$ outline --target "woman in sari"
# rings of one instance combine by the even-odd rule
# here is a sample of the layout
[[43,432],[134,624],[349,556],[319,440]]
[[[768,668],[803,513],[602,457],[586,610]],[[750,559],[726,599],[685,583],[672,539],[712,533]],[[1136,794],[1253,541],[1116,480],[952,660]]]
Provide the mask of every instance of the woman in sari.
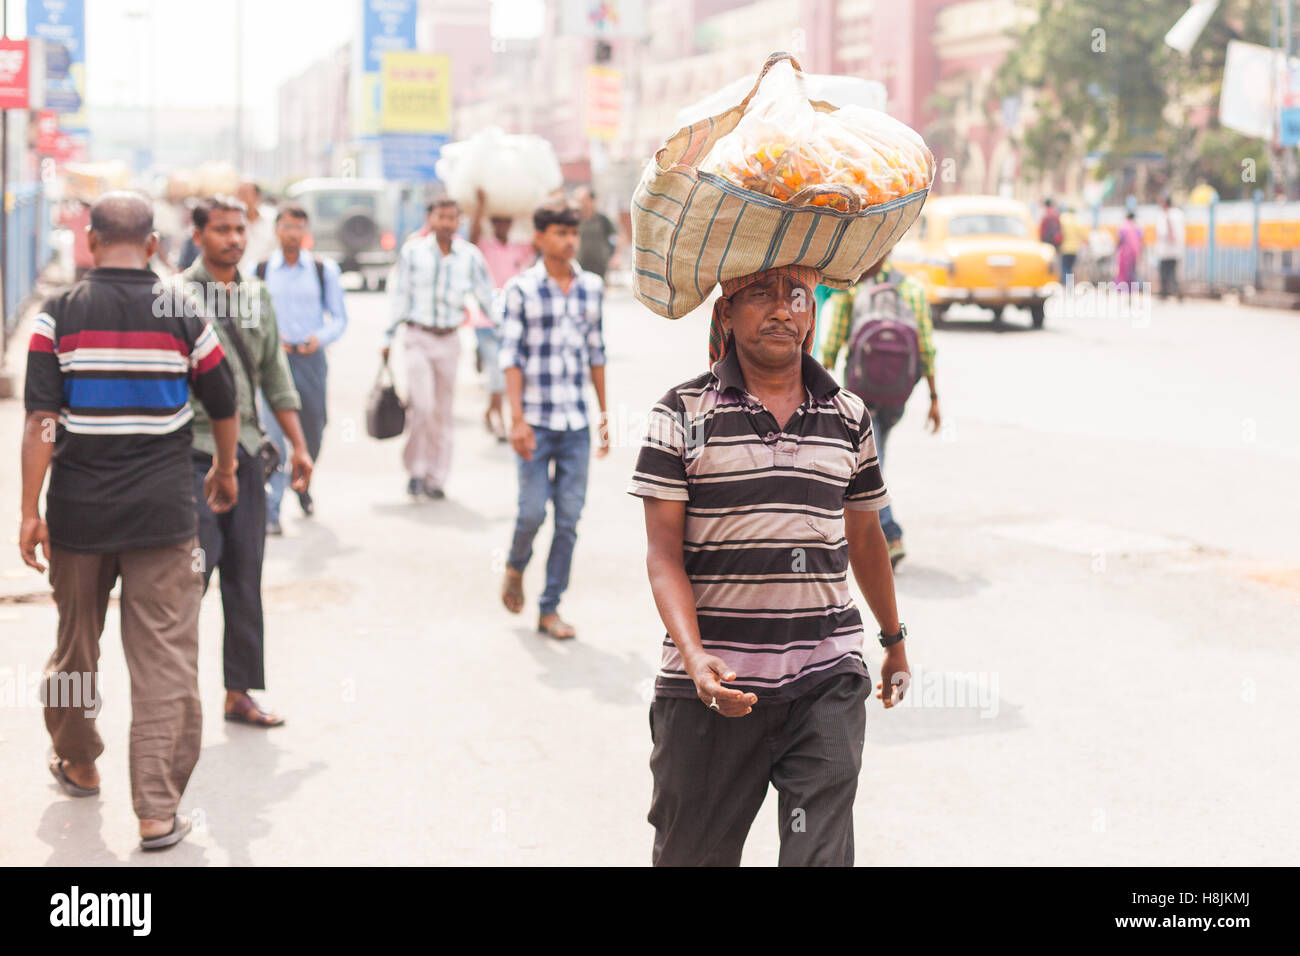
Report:
[[1142,235],[1135,222],[1135,213],[1129,212],[1119,232],[1115,256],[1116,264],[1116,282],[1127,287],[1136,280],[1136,271],[1142,247]]

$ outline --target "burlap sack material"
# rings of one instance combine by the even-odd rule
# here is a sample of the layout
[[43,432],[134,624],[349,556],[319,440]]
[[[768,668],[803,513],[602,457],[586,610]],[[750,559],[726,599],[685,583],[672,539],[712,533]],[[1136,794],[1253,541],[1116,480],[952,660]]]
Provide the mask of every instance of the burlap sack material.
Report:
[[[734,129],[758,87],[759,82],[738,106],[677,131],[661,148],[647,166],[632,202],[633,286],[635,296],[656,314],[677,319],[701,305],[718,283],[785,265],[809,266],[821,273],[823,285],[848,289],[900,239],[918,215],[929,190],[923,190],[852,214],[817,206],[792,206],[697,169],[716,141]],[[774,53],[768,58],[758,82],[775,63],[788,58],[797,71],[800,65],[787,53]],[[811,101],[814,110],[831,113],[836,106],[822,101]]]

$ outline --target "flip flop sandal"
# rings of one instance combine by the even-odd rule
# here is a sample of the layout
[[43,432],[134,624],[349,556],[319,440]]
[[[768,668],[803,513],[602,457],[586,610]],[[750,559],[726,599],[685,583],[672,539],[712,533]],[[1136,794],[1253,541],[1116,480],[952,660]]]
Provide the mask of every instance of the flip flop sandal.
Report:
[[101,792],[99,787],[87,788],[79,786],[69,778],[63,768],[63,760],[59,759],[57,763],[51,763],[47,767],[65,793],[73,797],[88,797],[97,795]]
[[226,721],[264,728],[280,726],[284,724],[284,718],[278,717],[271,719],[257,719],[249,716],[249,711],[256,709],[266,717],[266,712],[261,710],[250,697],[245,697],[246,703],[239,705],[235,711],[226,711],[223,716]]
[[[538,632],[557,640],[566,640],[576,638],[576,630],[566,622],[558,618],[548,626],[539,622],[538,627]],[[564,632],[557,632],[558,627],[566,629]]]
[[140,849],[147,851],[164,849],[180,842],[191,830],[191,822],[187,820],[182,824],[181,819],[178,815],[174,817],[172,830],[165,834],[159,836],[140,839]]

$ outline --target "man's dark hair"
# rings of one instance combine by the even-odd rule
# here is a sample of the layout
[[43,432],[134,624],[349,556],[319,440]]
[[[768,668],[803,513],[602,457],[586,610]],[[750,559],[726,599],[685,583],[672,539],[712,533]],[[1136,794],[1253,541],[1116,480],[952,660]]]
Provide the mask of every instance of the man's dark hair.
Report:
[[426,215],[430,215],[437,209],[449,207],[455,207],[459,213],[460,206],[457,201],[448,197],[442,197],[429,203],[426,209]]
[[231,196],[220,194],[202,198],[195,206],[192,213],[192,222],[195,228],[203,230],[209,222],[212,213],[216,211],[237,211],[247,215],[247,207],[243,202]]
[[110,191],[99,198],[90,206],[90,227],[104,245],[122,243],[144,246],[153,232],[153,213],[151,204],[143,195],[129,191]]
[[1049,208],[1054,206],[1054,201],[1050,196],[1044,200],[1044,206]]
[[307,211],[301,205],[293,204],[287,204],[279,207],[275,220],[276,223],[287,217],[298,219],[306,223],[309,219]]
[[533,222],[536,232],[543,232],[551,225],[571,226],[577,227],[580,222],[577,210],[567,203],[561,202],[544,204],[536,209],[533,215]]

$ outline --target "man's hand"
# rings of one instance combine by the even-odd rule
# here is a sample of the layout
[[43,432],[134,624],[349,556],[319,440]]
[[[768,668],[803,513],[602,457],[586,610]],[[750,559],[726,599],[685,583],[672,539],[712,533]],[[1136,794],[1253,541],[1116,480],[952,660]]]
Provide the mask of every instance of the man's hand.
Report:
[[[877,683],[877,698],[882,700],[883,706],[887,709],[902,701],[910,680],[910,675],[903,640],[885,649],[884,657],[881,666],[881,682]],[[884,692],[885,687],[890,688],[887,696]]]
[[295,349],[299,354],[308,355],[315,353],[319,348],[319,341],[317,336],[313,334]]
[[390,355],[390,346],[384,346],[381,350],[381,357],[384,362],[388,362]]
[[46,561],[50,560],[50,546],[48,528],[44,520],[37,516],[22,519],[20,527],[19,547],[22,558],[27,565],[40,572],[44,572],[47,568],[38,561],[36,553],[36,545],[41,545]]
[[928,420],[931,425],[931,433],[937,433],[941,426],[941,418],[939,404],[937,396],[931,399],[928,415]]
[[757,700],[756,695],[722,685],[724,681],[733,681],[736,676],[724,661],[715,656],[704,654],[687,662],[686,671],[694,683],[700,700],[707,706],[716,698],[718,712],[727,717],[740,717],[749,714]]
[[314,466],[312,459],[304,444],[293,446],[290,457],[291,471],[291,478],[290,487],[297,492],[304,492],[308,490]]
[[537,446],[535,437],[532,427],[522,418],[513,422],[510,431],[510,439],[512,446],[517,454],[526,461],[531,461],[533,453]]
[[238,496],[237,471],[233,470],[227,473],[219,471],[215,462],[205,477],[204,484],[204,493],[206,502],[210,510],[215,514],[225,513],[231,510],[237,502]]
[[595,453],[595,458],[605,458],[608,454],[610,450],[610,441],[608,421],[606,415],[602,412],[597,430],[597,449]]

